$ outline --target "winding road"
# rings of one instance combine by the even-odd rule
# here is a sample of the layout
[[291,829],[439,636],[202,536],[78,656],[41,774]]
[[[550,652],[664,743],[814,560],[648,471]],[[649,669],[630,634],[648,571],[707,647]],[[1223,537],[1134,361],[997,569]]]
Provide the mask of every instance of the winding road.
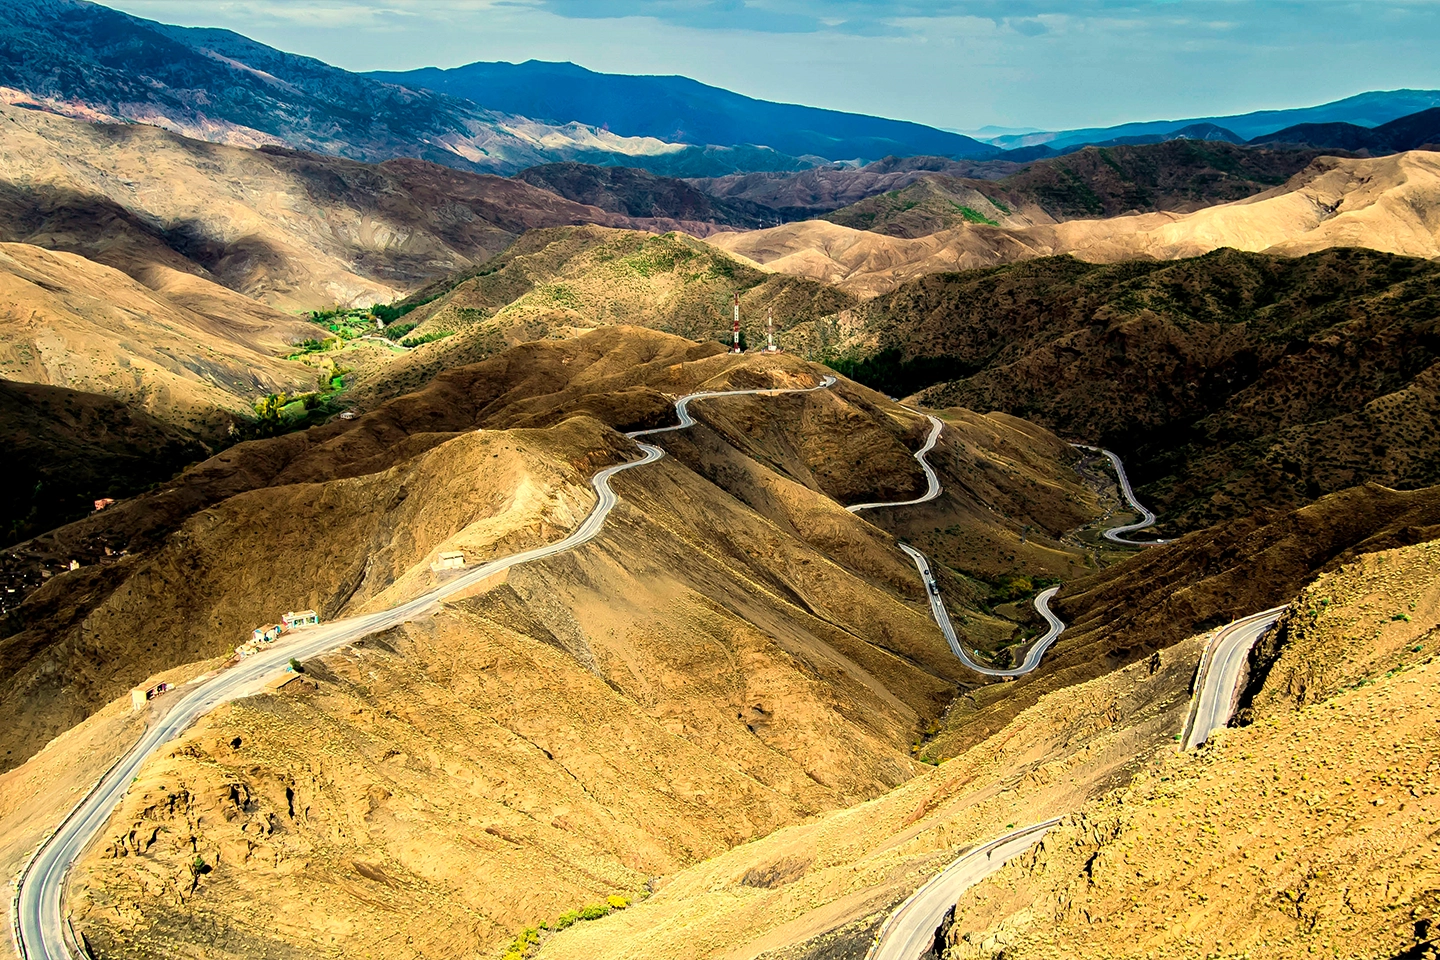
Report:
[[1039,841],[1062,818],[1056,818],[1009,832],[962,855],[915,892],[894,911],[881,928],[875,942],[867,953],[866,960],[915,960],[932,947],[938,926],[963,893]]
[[[915,960],[932,947],[938,927],[963,893],[1039,841],[1062,818],[1055,818],[1004,834],[958,858],[898,907],[885,922],[867,956],[867,960]],[[1186,749],[1202,744],[1211,731],[1228,723],[1241,670],[1251,647],[1286,608],[1279,607],[1240,619],[1222,629],[1207,648],[1202,665],[1188,725],[1181,738]],[[960,643],[938,591],[927,559],[917,550],[902,542],[899,547],[912,558],[927,588],[932,614],[954,653],[970,669],[989,676],[1015,677],[1033,671],[1065,627],[1047,606],[1059,588],[1054,586],[1036,597],[1035,606],[1048,623],[1048,632],[1030,648],[1020,667],[1004,670],[982,666],[969,657]],[[1136,500],[1119,457],[1106,449],[1077,444],[1073,446],[1105,455],[1114,466],[1125,501],[1141,515],[1141,522],[1107,529],[1103,535],[1112,542],[1133,546],[1156,546],[1167,541],[1133,541],[1121,536],[1154,525],[1157,517]],[[924,448],[916,454],[931,483],[926,495],[904,504],[920,503],[937,497],[940,483],[924,457],[937,441],[941,425],[932,415],[933,430]],[[851,511],[903,504],[860,504]]]
[[[40,846],[19,877],[12,922],[21,960],[68,960],[71,956],[65,937],[68,922],[64,914],[63,896],[69,868],[104,826],[147,757],[220,703],[261,692],[266,682],[286,670],[289,660],[312,658],[432,611],[442,600],[510,567],[566,552],[596,538],[618,499],[608,483],[615,474],[657,461],[665,455],[661,448],[637,441],[642,458],[604,468],[590,479],[598,499],[589,514],[569,535],[557,542],[485,563],[420,596],[384,611],[348,618],[300,632],[214,676],[179,688],[180,698],[101,779]],[[677,425],[628,433],[633,438],[688,428],[695,423],[687,407],[695,400],[729,396],[804,393],[830,388],[837,379],[828,375],[816,387],[699,392],[676,400]]]
[[1203,655],[1189,721],[1182,735],[1182,747],[1188,750],[1199,746],[1207,740],[1211,732],[1227,725],[1232,714],[1235,696],[1241,672],[1255,643],[1279,618],[1289,605],[1282,605],[1235,621],[1220,630],[1208,645]]
[[1120,490],[1124,498],[1131,508],[1141,515],[1141,520],[1136,523],[1108,528],[1103,534],[1104,538],[1118,544],[1143,547],[1165,544],[1166,540],[1137,541],[1126,538],[1123,534],[1132,533],[1153,526],[1157,519],[1155,514],[1138,502],[1134,494],[1120,458],[1113,452],[1103,448],[1081,444],[1070,444],[1075,448],[1090,451],[1105,456],[1113,466],[1117,475]]
[[[1048,607],[1049,602],[1059,590],[1058,586],[1042,591],[1033,601],[1036,610],[1047,622],[1047,633],[1032,644],[1019,667],[1004,669],[985,666],[974,660],[965,650],[959,639],[939,591],[927,558],[911,545],[901,542],[897,545],[913,560],[926,588],[932,615],[953,653],[968,669],[986,676],[1003,677],[1017,677],[1033,671],[1039,664],[1044,655],[1065,629],[1065,625]],[[943,490],[938,475],[927,459],[927,454],[936,446],[944,425],[937,416],[925,414],[932,427],[923,446],[914,455],[927,479],[927,490],[922,496],[910,500],[856,504],[845,508],[851,512],[884,508],[916,505],[936,499]]]

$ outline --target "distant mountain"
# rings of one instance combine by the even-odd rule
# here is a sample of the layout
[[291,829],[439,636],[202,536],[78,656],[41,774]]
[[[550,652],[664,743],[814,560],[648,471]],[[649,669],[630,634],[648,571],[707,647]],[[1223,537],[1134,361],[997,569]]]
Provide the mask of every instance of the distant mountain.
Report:
[[1232,132],[1244,142],[1297,124],[1334,123],[1339,122],[1370,128],[1440,105],[1440,90],[1403,90],[1373,91],[1313,107],[1259,111],[1238,115],[1127,123],[1118,126],[1017,134],[996,137],[986,142],[1006,150],[1045,144],[1061,152],[1067,147],[1114,142],[1154,142],[1122,139],[1170,134],[1196,124],[1211,124]]
[[775,210],[747,200],[726,200],[710,196],[684,180],[659,176],[644,170],[621,167],[606,167],[570,162],[536,166],[520,172],[513,178],[544,189],[570,200],[629,217],[642,218],[659,218],[698,223],[710,223],[749,229],[775,225],[782,219]]
[[923,237],[969,222],[1013,227],[1159,211],[1186,213],[1217,204],[1243,199],[1285,183],[1323,153],[1313,148],[1267,149],[1248,147],[1221,141],[1178,138],[1162,142],[1084,148],[1059,158],[1042,159],[998,180],[930,173],[905,186],[822,215],[824,220],[905,239]]
[[626,136],[576,123],[549,125],[480,108],[468,100],[381,82],[316,60],[285,53],[226,30],[181,28],[141,19],[83,0],[6,0],[0,31],[0,87],[10,87],[9,101],[85,119],[147,123],[205,140],[244,146],[281,145],[371,162],[410,156],[469,171],[507,173],[545,162],[577,160],[603,164],[651,165],[698,176],[756,169],[798,169],[807,164],[769,150],[717,151]]
[[1349,123],[1299,124],[1253,140],[1253,144],[1293,144],[1358,152],[1383,153],[1400,152],[1440,144],[1440,106],[1386,123],[1372,129]]
[[531,60],[520,64],[479,62],[451,69],[428,68],[402,72],[374,72],[365,75],[373,79],[465,98],[487,109],[558,123],[576,121],[630,137],[651,137],[670,142],[723,146],[762,145],[792,156],[843,160],[926,154],[960,159],[990,157],[998,150],[973,138],[914,123],[755,99],[678,76],[633,76],[597,73],[568,62],[556,63]]

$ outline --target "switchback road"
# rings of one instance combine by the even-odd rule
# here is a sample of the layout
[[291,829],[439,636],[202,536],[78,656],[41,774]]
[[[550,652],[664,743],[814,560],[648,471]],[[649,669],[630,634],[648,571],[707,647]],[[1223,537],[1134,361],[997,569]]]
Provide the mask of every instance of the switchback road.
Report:
[[[960,642],[942,598],[927,559],[915,548],[904,542],[897,544],[914,562],[926,588],[932,615],[955,656],[969,669],[983,675],[999,677],[1015,677],[1034,671],[1044,655],[1065,629],[1065,624],[1049,609],[1048,604],[1060,587],[1049,588],[1035,597],[1034,606],[1047,623],[1047,632],[1031,646],[1019,667],[1004,669],[984,666],[973,659]],[[915,505],[936,499],[943,490],[938,475],[926,458],[936,444],[945,425],[937,416],[925,415],[932,425],[923,447],[914,455],[927,479],[927,491],[919,497],[904,501],[863,503],[846,507],[850,512]]]
[[1110,461],[1116,472],[1121,493],[1129,506],[1141,515],[1141,520],[1137,523],[1109,528],[1103,534],[1104,538],[1118,544],[1133,546],[1145,546],[1160,545],[1168,542],[1162,539],[1150,541],[1137,541],[1125,538],[1124,534],[1131,533],[1153,526],[1156,522],[1156,515],[1139,503],[1135,497],[1122,463],[1120,459],[1115,453],[1103,448],[1079,444],[1072,444],[1075,448],[1086,450],[1103,455]]
[[[560,541],[483,564],[418,597],[387,610],[340,620],[297,633],[209,679],[181,690],[181,699],[116,763],[37,851],[19,877],[13,925],[21,960],[67,960],[71,955],[65,935],[68,924],[62,904],[65,882],[71,865],[100,831],[148,756],[219,704],[263,691],[265,682],[287,669],[288,660],[314,657],[432,611],[443,600],[513,566],[566,552],[597,537],[618,499],[608,483],[615,474],[661,460],[663,449],[636,441],[643,454],[642,458],[602,469],[590,479],[597,496],[596,505],[576,529]],[[703,392],[680,397],[676,404],[678,425],[630,433],[635,437],[683,429],[695,423],[687,408],[695,400],[719,397],[813,392],[833,386],[836,378],[827,376],[816,387]]]

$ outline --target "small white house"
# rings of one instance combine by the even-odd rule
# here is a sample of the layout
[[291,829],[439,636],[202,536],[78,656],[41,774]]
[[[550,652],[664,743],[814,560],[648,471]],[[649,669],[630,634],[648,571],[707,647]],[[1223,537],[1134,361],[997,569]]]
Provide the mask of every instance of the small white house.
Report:
[[436,561],[431,564],[432,571],[437,572],[446,570],[461,569],[465,566],[465,556],[463,551],[440,552]]
[[289,630],[306,628],[318,625],[319,620],[317,612],[312,609],[296,612],[287,612],[282,617],[285,628]]

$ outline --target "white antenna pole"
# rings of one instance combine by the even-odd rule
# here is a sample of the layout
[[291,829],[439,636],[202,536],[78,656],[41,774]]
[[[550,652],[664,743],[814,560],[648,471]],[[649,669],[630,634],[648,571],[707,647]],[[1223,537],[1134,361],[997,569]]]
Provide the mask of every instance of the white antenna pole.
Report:
[[739,297],[738,292],[734,294],[733,309],[732,353],[741,353],[740,327]]

